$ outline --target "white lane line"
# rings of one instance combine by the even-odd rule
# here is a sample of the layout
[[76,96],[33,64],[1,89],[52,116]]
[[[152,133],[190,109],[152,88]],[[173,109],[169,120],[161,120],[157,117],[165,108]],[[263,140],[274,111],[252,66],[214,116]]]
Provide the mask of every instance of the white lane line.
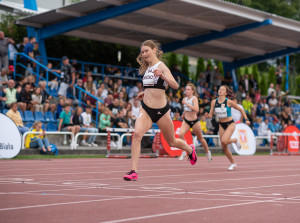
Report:
[[163,196],[168,195],[170,194],[163,194],[159,195],[151,195],[137,196],[133,196],[121,197],[106,199],[93,200],[81,201],[74,202],[56,203],[40,205],[24,206],[8,208],[1,208],[0,211],[5,211],[16,210],[25,209],[36,208],[45,207],[56,206],[65,205],[80,204],[96,202],[109,201],[119,200],[130,199],[145,198],[159,196]]
[[170,212],[158,214],[144,216],[138,217],[129,218],[116,220],[110,221],[100,222],[103,223],[116,223],[141,220],[153,218],[162,217],[166,216],[183,214],[197,212],[201,211],[217,209],[224,208],[239,206],[254,204],[269,202],[273,202],[279,200],[283,200],[286,198],[275,198],[277,199],[273,199],[264,201],[255,201],[242,203],[227,205],[216,206],[204,208],[195,209],[191,209],[180,211],[174,212]]

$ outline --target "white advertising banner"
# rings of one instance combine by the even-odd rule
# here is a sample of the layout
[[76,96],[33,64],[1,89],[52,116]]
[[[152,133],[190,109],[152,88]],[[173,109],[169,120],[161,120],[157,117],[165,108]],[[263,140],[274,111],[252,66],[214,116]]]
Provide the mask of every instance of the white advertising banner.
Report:
[[234,153],[241,155],[251,155],[255,154],[256,150],[256,143],[254,134],[251,128],[247,125],[243,123],[237,123],[236,126],[235,130],[231,138],[237,138],[239,141],[241,145],[241,149],[238,149],[235,143],[228,145],[230,150]]
[[22,144],[22,139],[21,134],[18,128],[14,122],[8,117],[0,112],[0,158],[2,158],[7,159],[12,158],[19,154]]

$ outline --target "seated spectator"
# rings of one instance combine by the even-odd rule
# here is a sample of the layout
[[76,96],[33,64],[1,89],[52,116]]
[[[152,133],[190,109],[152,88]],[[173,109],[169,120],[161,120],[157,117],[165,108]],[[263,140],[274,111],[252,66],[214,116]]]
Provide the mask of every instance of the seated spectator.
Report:
[[108,92],[108,94],[104,101],[104,104],[107,108],[111,103],[112,105],[113,100],[113,96],[112,92]]
[[[15,84],[14,80],[9,80],[8,83],[8,88],[4,89],[3,92],[5,93],[2,95],[6,97],[5,106],[6,108],[10,108],[12,103],[17,102],[17,90],[15,87],[14,89],[15,85]],[[18,91],[20,92],[20,87]]]
[[103,83],[101,83],[99,89],[98,88],[96,97],[103,101],[107,98],[108,94],[108,90],[105,88],[105,84]]
[[80,102],[81,104],[85,99],[86,94],[83,92],[86,90],[83,85],[83,80],[81,79],[77,79],[76,84],[76,85],[82,89],[83,90],[81,90],[76,87],[74,87],[73,91],[74,91],[73,93],[74,97],[73,104],[76,106],[81,106]]
[[200,123],[201,129],[203,134],[207,135],[209,134],[213,134],[213,132],[207,129],[207,124],[206,119],[204,115],[201,115],[200,118]]
[[24,84],[23,84],[22,88],[24,88],[26,84],[29,84],[30,86],[30,91],[33,92],[36,86],[35,87],[36,80],[34,76],[32,75],[31,75],[27,77],[27,82]]
[[97,100],[93,97],[91,96],[92,94],[94,97],[95,93],[95,92],[93,89],[90,94],[91,94],[90,96],[89,94],[88,93],[85,99],[85,104],[86,102],[87,106],[89,106],[93,108],[97,108],[96,107]]
[[12,119],[17,126],[19,130],[21,133],[22,134],[23,134],[29,130],[29,128],[25,126],[24,126],[20,112],[18,110],[18,104],[15,102],[14,101],[11,105],[11,107],[6,114],[6,115]]
[[6,87],[7,87],[8,82],[7,71],[7,70],[3,68],[0,73],[0,90],[1,90]]
[[268,101],[269,108],[270,110],[270,114],[277,114],[277,109],[278,101],[275,94],[277,93],[273,92],[271,93],[271,97]]
[[[29,132],[33,132],[29,134],[28,134],[25,141],[25,147],[28,148],[40,148],[42,154],[53,154],[51,150],[50,145],[45,133],[42,129],[42,122],[38,121],[37,121],[33,124],[32,128],[29,129]],[[31,134],[38,131],[41,134]]]
[[114,125],[116,128],[128,128],[128,124],[126,122],[124,118],[124,114],[122,110],[119,110],[117,114],[117,116],[115,120]]
[[279,121],[276,117],[273,117],[272,120],[273,121],[269,123],[268,126],[272,133],[273,132],[280,132],[281,128]]
[[85,90],[89,93],[93,92],[92,91],[96,92],[96,86],[93,82],[93,78],[92,76],[88,76],[87,79],[88,80],[84,83],[83,87],[84,85]]
[[171,111],[175,113],[177,111],[179,111],[181,114],[182,108],[180,101],[180,98],[176,96],[174,98],[173,97],[170,105]]
[[142,91],[143,87],[142,89],[142,84],[141,82],[137,82],[136,84],[137,85],[130,88],[128,96],[129,98],[130,99],[137,96],[138,93]]
[[176,121],[183,121],[182,117],[179,112],[175,112],[174,115],[173,120]]
[[[81,114],[83,125],[82,127],[85,127],[88,131],[90,133],[98,133],[98,128],[95,128],[92,124],[92,109],[89,105],[87,108],[86,106],[86,111]],[[99,145],[95,144],[96,136],[97,135],[91,135],[86,141],[85,137],[84,139],[88,146],[93,146],[95,147]],[[85,141],[81,142],[84,143],[84,142]]]
[[[85,127],[83,125],[83,117],[82,119],[81,115],[83,111],[82,107],[79,107],[79,106],[75,108],[75,113],[72,119],[72,123],[77,126],[80,126],[80,128],[79,132],[83,132],[87,133],[90,131]],[[84,134],[83,139],[81,144],[85,146],[89,145],[86,142],[87,135],[85,135]]]
[[289,121],[292,120],[290,109],[288,107],[284,107],[284,109],[281,113],[280,116],[281,120],[285,123],[283,124],[288,124]]
[[[58,131],[68,131],[73,133],[74,135],[74,136],[80,131],[80,127],[79,125],[75,125],[72,123],[71,116],[70,106],[69,104],[65,104],[64,109],[60,114],[59,117],[60,119],[58,127]],[[75,144],[71,144],[71,147],[75,147]],[[71,142],[73,142],[72,139],[71,137]]]
[[65,100],[62,96],[59,100],[59,103],[57,104],[56,115],[56,119],[58,119],[61,112],[62,112],[65,105]]
[[2,113],[5,107],[5,101],[7,100],[5,96],[4,98],[4,92],[0,90],[0,113]]
[[33,103],[32,98],[31,85],[27,83],[21,91],[20,95],[19,104],[20,110],[24,112],[27,110],[31,110],[34,111],[34,101]]
[[41,90],[38,86],[38,89],[37,87],[32,95],[32,102],[34,109],[34,111],[38,111],[43,112],[42,98],[41,91]]
[[99,132],[106,132],[107,127],[108,128],[111,128],[111,119],[110,112],[109,108],[105,107],[104,112],[100,115],[99,128]]
[[132,118],[135,120],[138,118],[140,110],[140,101],[136,99],[136,101],[135,99],[131,110],[132,112]]
[[117,116],[119,110],[121,109],[119,105],[119,99],[117,98],[115,98],[112,103],[113,104],[111,104],[107,107],[109,108],[111,112],[110,115],[112,119],[113,123],[114,121],[114,120]]
[[267,136],[267,140],[269,144],[271,141],[271,131],[268,126],[268,118],[265,118],[264,121],[259,120],[261,121],[260,122],[258,130],[258,136]]
[[47,112],[49,109],[50,107],[50,110],[56,110],[56,104],[51,101],[53,101],[53,97],[47,93],[46,88],[46,81],[40,81],[39,84],[39,86],[41,90],[42,99],[42,103],[44,107],[44,112]]
[[135,119],[133,119],[132,114],[132,113],[133,112],[129,111],[126,113],[125,120],[129,128],[134,128]]

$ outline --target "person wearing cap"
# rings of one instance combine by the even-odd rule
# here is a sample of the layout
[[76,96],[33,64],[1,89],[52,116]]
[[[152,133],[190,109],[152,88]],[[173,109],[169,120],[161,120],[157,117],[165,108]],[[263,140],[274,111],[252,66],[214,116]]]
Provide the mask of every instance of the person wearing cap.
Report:
[[69,62],[69,60],[67,56],[63,56],[62,58],[62,62],[63,64],[60,71],[58,71],[61,75],[61,79],[59,88],[58,95],[65,97],[67,97],[67,91],[69,87],[73,88],[75,81],[75,71],[74,69]]

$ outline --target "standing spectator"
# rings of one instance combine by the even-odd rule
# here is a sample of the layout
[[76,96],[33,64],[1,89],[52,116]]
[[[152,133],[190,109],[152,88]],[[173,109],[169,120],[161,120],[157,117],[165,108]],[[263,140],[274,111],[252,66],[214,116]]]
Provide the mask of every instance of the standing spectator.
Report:
[[[86,109],[86,111],[81,114],[81,115],[83,122],[83,127],[88,128],[86,129],[90,132],[88,133],[98,133],[98,129],[93,126],[92,123],[92,108],[89,106],[87,106]],[[96,136],[97,135],[91,135],[86,142],[87,142],[88,146],[93,146],[95,147],[99,145],[95,144]]]
[[221,85],[223,80],[223,76],[220,72],[219,67],[217,67],[213,76],[213,86],[216,86],[217,88],[217,92],[218,90]]
[[0,31],[0,70],[2,69],[2,65],[4,69],[7,70],[9,65],[8,51],[8,47],[9,43],[13,44],[15,43],[13,39],[9,38],[6,38],[4,32],[2,31]]
[[[59,117],[60,119],[58,127],[58,131],[67,131],[72,132],[74,136],[80,131],[80,127],[79,125],[75,125],[72,123],[71,116],[70,106],[69,104],[65,104],[64,109],[60,114]],[[72,141],[73,139],[71,138],[71,147],[75,147],[75,142]]]
[[15,56],[18,52],[18,49],[16,45],[11,43],[8,44],[9,56],[9,65],[13,65],[14,64],[14,60]]
[[247,94],[245,99],[242,101],[242,105],[244,109],[246,114],[247,114],[247,116],[251,123],[252,125],[252,114],[253,104],[251,99],[249,95],[250,94]]
[[[33,51],[35,42],[36,42],[36,38],[32,36],[29,38],[29,42],[25,45],[23,53],[25,54],[31,58],[34,59],[34,55]],[[24,70],[25,77],[26,76],[28,76],[30,72],[28,71],[33,68],[32,67],[31,60],[24,56],[22,58],[22,62],[25,67],[29,68],[26,73],[26,70]]]
[[45,133],[42,129],[42,122],[38,121],[37,121],[33,124],[32,128],[29,129],[30,132],[38,132],[41,134],[28,134],[25,141],[25,147],[28,148],[40,148],[42,154],[53,154],[51,150],[50,145]]
[[16,124],[18,128],[21,133],[22,134],[23,134],[29,130],[29,128],[25,126],[24,126],[20,112],[18,110],[18,104],[15,102],[14,101],[11,105],[11,109],[6,113],[7,116],[12,119],[15,124]]
[[274,84],[272,83],[270,83],[270,85],[267,91],[267,96],[271,96],[272,92],[276,92],[274,88]]
[[245,90],[247,93],[250,91],[250,86],[248,76],[248,74],[245,74],[244,78],[244,82]]
[[26,45],[29,41],[29,38],[28,37],[24,37],[23,39],[23,43],[20,43],[18,47],[19,51],[20,52],[24,52],[24,49]]
[[208,86],[211,87],[211,80],[213,76],[213,71],[211,70],[211,66],[212,65],[208,64],[206,70],[204,74],[205,74],[205,79],[207,84],[208,82]]
[[32,95],[32,102],[34,109],[34,111],[38,111],[43,112],[43,106],[42,101],[43,99],[41,94],[41,90],[38,86],[38,89],[37,87]]
[[250,74],[249,79],[250,77],[249,82],[250,88],[252,89],[253,88],[256,92],[258,84],[257,83],[254,78],[252,74]]
[[69,60],[67,56],[64,56],[62,59],[63,64],[60,71],[61,77],[60,87],[58,93],[58,95],[60,95],[64,97],[67,97],[67,91],[69,87],[72,88],[73,88],[75,81],[75,71],[74,69],[69,62]]
[[281,91],[282,77],[282,70],[280,64],[277,68],[275,73],[276,77],[276,92],[280,92]]

